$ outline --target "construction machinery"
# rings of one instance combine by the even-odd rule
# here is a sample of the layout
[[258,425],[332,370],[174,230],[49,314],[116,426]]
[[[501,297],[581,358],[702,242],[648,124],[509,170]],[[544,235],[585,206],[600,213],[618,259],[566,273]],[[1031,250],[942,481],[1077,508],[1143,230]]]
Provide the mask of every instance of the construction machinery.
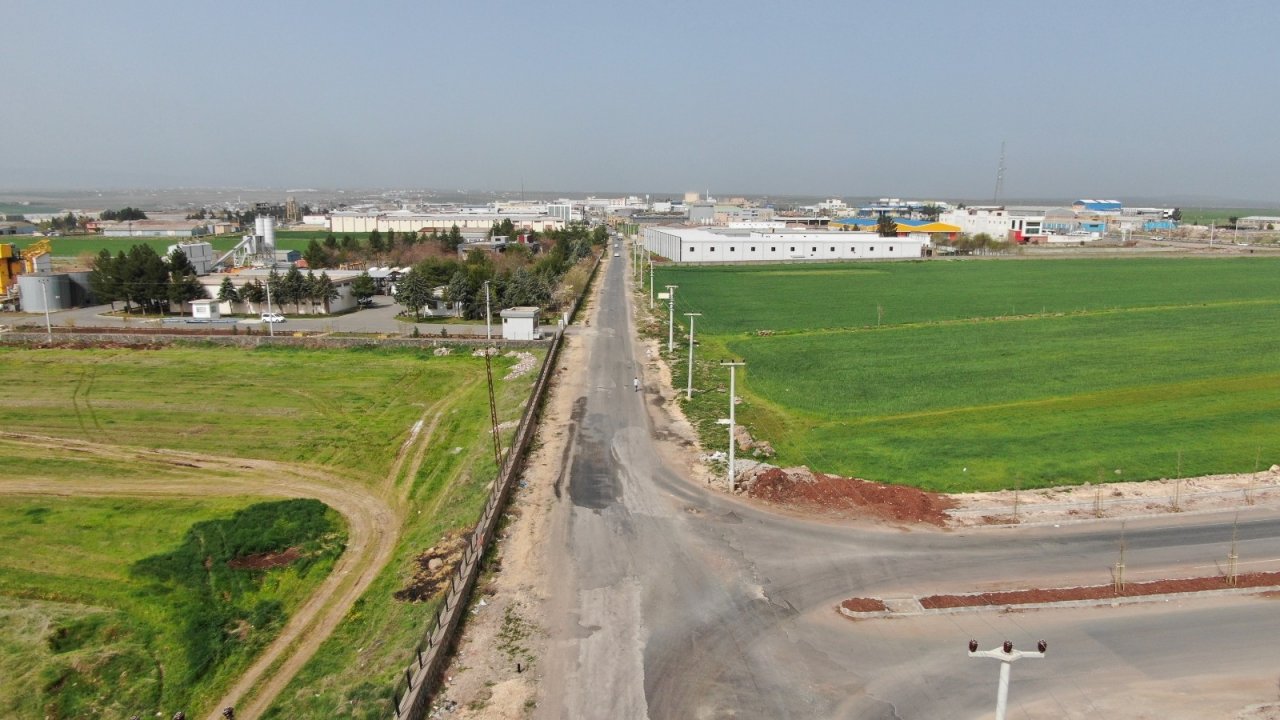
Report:
[[[7,297],[15,294],[17,285],[17,275],[38,272],[49,269],[48,264],[52,251],[52,246],[48,238],[43,238],[20,251],[14,243],[0,243],[0,298]],[[43,262],[39,258],[46,258]]]

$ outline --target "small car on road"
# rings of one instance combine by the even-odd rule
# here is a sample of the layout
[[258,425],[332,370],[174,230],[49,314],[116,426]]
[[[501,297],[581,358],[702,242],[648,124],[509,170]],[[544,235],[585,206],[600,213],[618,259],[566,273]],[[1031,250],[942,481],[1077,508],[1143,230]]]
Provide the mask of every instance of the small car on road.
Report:
[[285,322],[285,318],[282,314],[273,312],[265,312],[261,314],[261,321],[267,323],[280,323]]

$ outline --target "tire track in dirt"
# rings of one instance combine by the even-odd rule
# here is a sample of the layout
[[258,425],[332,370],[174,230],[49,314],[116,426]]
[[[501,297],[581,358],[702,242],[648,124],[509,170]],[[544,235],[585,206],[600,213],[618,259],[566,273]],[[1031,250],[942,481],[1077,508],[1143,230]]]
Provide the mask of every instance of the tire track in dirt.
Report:
[[[2,431],[0,439],[34,449],[67,450],[112,459],[178,466],[185,475],[180,482],[133,479],[72,478],[55,480],[14,477],[0,479],[0,494],[83,496],[173,496],[184,497],[246,495],[316,498],[338,511],[348,522],[348,543],[332,571],[289,620],[281,632],[208,713],[209,720],[219,720],[223,706],[236,706],[240,717],[252,718],[261,715],[316,651],[391,558],[399,536],[402,518],[386,501],[366,489],[320,469],[272,461],[201,454],[183,451],[136,448]],[[241,477],[201,477],[199,470],[216,470],[237,474]]]

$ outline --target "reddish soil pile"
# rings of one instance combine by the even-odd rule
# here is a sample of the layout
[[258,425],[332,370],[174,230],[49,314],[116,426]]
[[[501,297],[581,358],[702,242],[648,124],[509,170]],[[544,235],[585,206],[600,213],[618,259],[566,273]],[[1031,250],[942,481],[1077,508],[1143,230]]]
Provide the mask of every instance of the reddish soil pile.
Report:
[[1036,589],[985,593],[972,595],[938,595],[921,598],[919,603],[926,609],[936,609],[962,607],[1028,604],[1080,600],[1102,600],[1127,597],[1195,592],[1235,588],[1266,587],[1280,585],[1280,572],[1239,574],[1234,585],[1228,584],[1226,576],[1217,576],[1183,579],[1164,580],[1136,583],[1127,583],[1122,590],[1117,591],[1113,585],[1106,585],[1070,588]]
[[234,569],[266,569],[288,565],[299,558],[301,554],[298,548],[291,547],[283,551],[275,553],[264,553],[231,559],[227,562],[228,566]]
[[394,593],[394,597],[398,600],[409,602],[420,602],[429,600],[445,587],[454,568],[461,561],[464,544],[461,535],[446,535],[437,545],[427,549],[415,558],[416,571],[408,585]]
[[913,488],[878,484],[859,479],[810,472],[805,469],[791,470],[771,468],[755,476],[744,486],[748,495],[767,502],[819,511],[828,514],[860,516],[871,516],[895,522],[926,523],[942,526],[948,518],[945,512],[955,504],[946,496],[930,493]]
[[866,598],[851,598],[842,602],[840,607],[853,612],[882,612],[887,610],[886,605],[880,599]]

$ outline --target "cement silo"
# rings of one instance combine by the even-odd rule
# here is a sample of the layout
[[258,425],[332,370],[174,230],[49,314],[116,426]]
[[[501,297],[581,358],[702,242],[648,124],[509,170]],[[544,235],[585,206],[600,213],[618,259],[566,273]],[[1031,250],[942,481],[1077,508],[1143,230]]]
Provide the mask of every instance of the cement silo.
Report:
[[73,302],[71,282],[67,275],[62,273],[29,273],[18,276],[18,285],[20,294],[22,311],[29,313],[39,313],[48,311],[58,311],[71,307]]

